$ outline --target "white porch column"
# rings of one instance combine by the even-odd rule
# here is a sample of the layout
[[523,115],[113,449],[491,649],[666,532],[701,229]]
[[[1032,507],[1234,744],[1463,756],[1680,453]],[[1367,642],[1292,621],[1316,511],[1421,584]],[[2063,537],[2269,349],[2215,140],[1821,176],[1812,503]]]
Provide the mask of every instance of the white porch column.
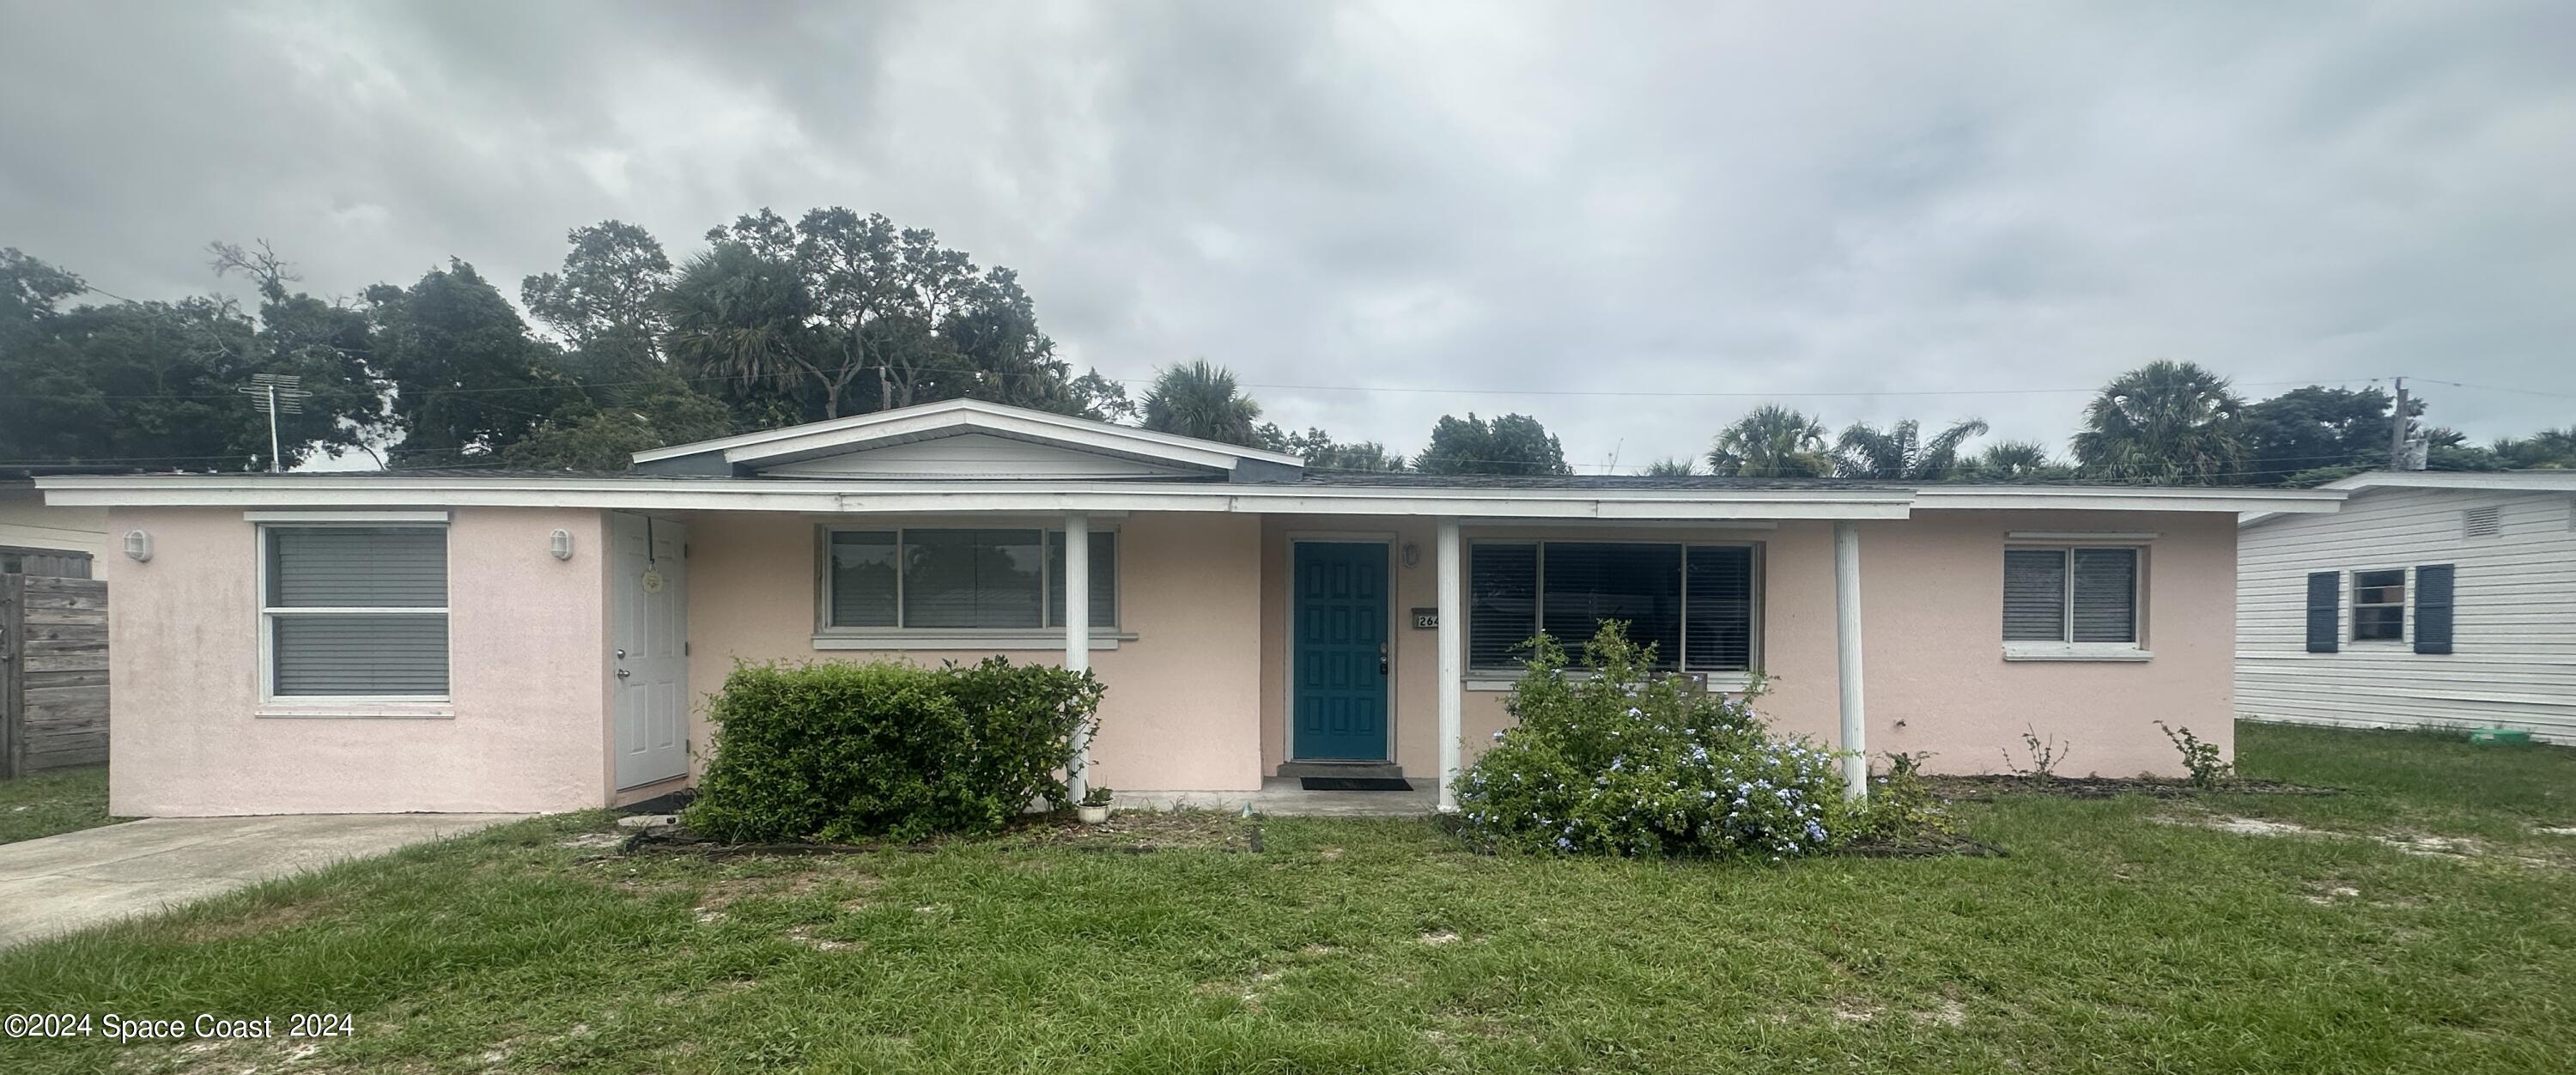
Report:
[[1851,753],[1841,761],[1848,798],[1866,799],[1869,767],[1866,752],[1863,682],[1862,613],[1859,570],[1859,547],[1855,522],[1837,521],[1834,532],[1836,612],[1841,749]]
[[[1064,518],[1065,590],[1064,621],[1064,667],[1071,672],[1085,672],[1089,666],[1089,536],[1087,515],[1071,511]],[[1076,800],[1086,793],[1091,783],[1088,769],[1090,757],[1088,736],[1078,733],[1074,745],[1074,761],[1068,784]]]
[[1444,517],[1438,521],[1436,542],[1438,683],[1438,810],[1456,812],[1455,782],[1461,769],[1463,689],[1465,654],[1461,541],[1458,520]]

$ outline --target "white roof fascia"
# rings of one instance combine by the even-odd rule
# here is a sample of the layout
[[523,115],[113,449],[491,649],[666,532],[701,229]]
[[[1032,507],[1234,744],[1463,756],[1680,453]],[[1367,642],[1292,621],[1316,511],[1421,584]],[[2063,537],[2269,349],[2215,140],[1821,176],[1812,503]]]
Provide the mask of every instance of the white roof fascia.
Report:
[[2576,470],[2522,470],[2481,472],[2467,471],[2434,472],[2426,471],[2387,472],[2367,472],[2323,484],[2322,489],[2355,491],[2376,488],[2454,489],[2496,491],[2559,492],[2576,491]]
[[1952,486],[1917,489],[1915,507],[1919,510],[2045,510],[2330,513],[2337,511],[2346,495],[2339,491],[2304,489],[2201,487]]
[[1244,458],[1302,467],[1300,457],[966,399],[960,399],[639,452],[633,456],[638,463],[720,451],[727,462],[757,466],[761,461],[838,449],[856,451],[875,441],[956,432],[981,431],[1073,447],[1230,471]]

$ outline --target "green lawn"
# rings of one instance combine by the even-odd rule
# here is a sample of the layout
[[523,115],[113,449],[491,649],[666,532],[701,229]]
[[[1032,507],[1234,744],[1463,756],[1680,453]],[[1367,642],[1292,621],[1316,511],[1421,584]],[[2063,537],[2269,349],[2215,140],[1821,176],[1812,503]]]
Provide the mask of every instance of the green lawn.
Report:
[[[1776,866],[1485,857],[1458,851],[1427,823],[1271,819],[1256,853],[1230,818],[1170,819],[1164,827],[1232,843],[1140,853],[1024,837],[922,852],[800,859],[608,858],[565,842],[606,824],[599,814],[539,820],[261,888],[156,920],[0,952],[0,1010],[192,1017],[354,1012],[358,1035],[321,1043],[135,1044],[0,1041],[0,1070],[285,1071],[1265,1071],[2527,1072],[2566,1069],[2576,1036],[2576,837],[2537,834],[2533,825],[2576,825],[2576,750],[2472,747],[2416,736],[2247,726],[2239,741],[2248,775],[2355,788],[2343,796],[2218,796],[2195,802],[2013,798],[1960,808],[1972,834],[2010,850],[2010,858],[1815,861]],[[2157,821],[2251,817],[2308,826],[2308,834],[2256,837]],[[2466,836],[2468,855],[2406,853],[2376,837]]]
[[104,765],[45,772],[13,780],[0,780],[0,844],[8,843],[109,824],[115,820],[107,813],[107,769]]

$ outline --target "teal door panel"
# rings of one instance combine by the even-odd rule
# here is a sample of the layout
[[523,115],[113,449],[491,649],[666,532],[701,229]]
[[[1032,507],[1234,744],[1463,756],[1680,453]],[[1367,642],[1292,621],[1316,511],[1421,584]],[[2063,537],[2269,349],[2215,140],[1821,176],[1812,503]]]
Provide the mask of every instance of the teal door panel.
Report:
[[1387,546],[1375,543],[1300,542],[1293,544],[1293,757],[1299,760],[1388,760],[1388,577]]

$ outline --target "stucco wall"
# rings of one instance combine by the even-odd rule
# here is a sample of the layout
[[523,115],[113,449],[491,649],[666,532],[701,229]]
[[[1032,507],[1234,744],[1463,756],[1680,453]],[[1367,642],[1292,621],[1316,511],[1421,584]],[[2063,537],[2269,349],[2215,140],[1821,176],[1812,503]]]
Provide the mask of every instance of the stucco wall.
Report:
[[[1128,791],[1239,791],[1257,788],[1263,771],[1257,734],[1260,700],[1260,523],[1255,516],[1200,513],[1139,513],[1094,524],[1118,530],[1120,630],[1138,636],[1113,650],[1092,650],[1091,666],[1107,686],[1093,757],[1095,782]],[[814,648],[815,597],[816,517],[774,513],[706,513],[689,518],[691,683],[694,706],[692,742],[701,752],[710,740],[704,703],[737,661],[904,659],[927,665],[944,660],[974,661],[997,652],[1019,662],[1061,664],[1062,649],[859,651]],[[985,517],[964,525],[1060,526],[1060,521],[1036,518],[1007,522]],[[906,518],[905,526],[959,525],[961,520]]]
[[[2019,738],[2026,726],[2071,747],[2061,774],[2180,773],[2179,757],[2152,722],[2185,726],[2231,753],[2235,518],[2224,513],[1924,512],[1905,520],[1860,525],[1869,750],[1930,752],[1933,771],[1970,773],[2001,771],[2006,747],[2026,762]],[[2146,562],[2145,642],[2154,660],[2128,663],[2004,661],[2001,654],[2002,554],[2006,531],[2152,531]],[[1762,659],[1771,691],[1756,706],[1781,729],[1832,743],[1839,739],[1831,523],[1790,521],[1773,530],[1648,528],[1477,528],[1468,537],[1754,541],[1763,544]],[[1288,753],[1284,723],[1288,543],[1291,535],[1391,537],[1395,543],[1394,590],[1398,610],[1436,604],[1433,522],[1273,516],[1265,523],[1263,573],[1262,765],[1272,772]],[[1436,769],[1436,644],[1433,634],[1398,623],[1391,693],[1397,760],[1408,773],[1427,776]],[[1468,762],[1508,723],[1504,691],[1469,689],[1463,697],[1462,732]],[[1401,566],[1401,548],[1409,541],[1421,554],[1416,567]]]
[[[604,517],[590,510],[458,509],[451,514],[449,548],[452,718],[261,717],[256,531],[239,508],[113,509],[110,531],[144,530],[153,535],[153,559],[139,564],[120,555],[100,560],[111,586],[111,811],[124,815],[199,815],[338,812],[551,811],[597,806],[604,800]],[[557,528],[573,533],[578,554],[566,563],[548,554],[548,535]]]

